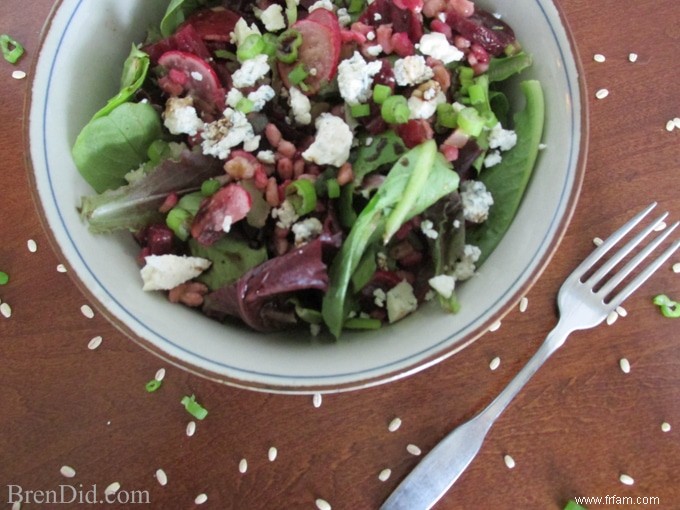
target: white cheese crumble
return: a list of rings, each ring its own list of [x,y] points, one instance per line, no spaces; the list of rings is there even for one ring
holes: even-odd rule
[[[364,50],[367,54],[371,56],[376,57],[381,54],[384,50],[382,46],[383,45],[377,44],[366,47]]]
[[[434,74],[431,68],[427,66],[425,57],[418,55],[416,56],[408,56],[396,61],[393,69],[395,78],[398,85],[403,86],[413,86],[424,82],[432,78]]]
[[[276,225],[280,228],[285,229],[289,229],[297,221],[299,217],[290,201],[284,200],[279,207],[271,209],[271,217],[278,220]]]
[[[274,89],[269,85],[261,85],[259,88],[249,93],[247,97],[249,100],[253,102],[253,111],[258,112],[262,110],[265,106],[267,102],[273,99],[276,95]]]
[[[261,54],[245,61],[240,68],[233,73],[232,78],[233,86],[237,88],[244,88],[253,86],[260,79],[269,73],[270,69],[268,62],[268,56],[265,54]]]
[[[417,309],[418,303],[413,291],[413,288],[405,279],[398,284],[386,293],[386,305],[389,323],[393,323],[403,318]]]
[[[201,135],[203,139],[201,146],[204,154],[213,156],[225,160],[229,155],[230,149],[255,137],[253,129],[246,117],[243,113],[227,107],[224,112],[224,117],[206,125]]]
[[[311,103],[308,97],[295,87],[291,87],[289,90],[289,103],[295,122],[301,125],[306,125],[310,124],[312,119],[311,114]]]
[[[420,40],[418,48],[421,53],[441,61],[446,64],[456,61],[461,61],[464,57],[464,53],[456,47],[450,44],[444,34],[439,32],[431,32],[423,35]]]
[[[415,95],[411,95],[407,102],[410,112],[410,119],[428,119],[436,113],[437,107],[439,104],[446,103],[447,99],[444,93],[440,91],[434,91],[434,97],[428,99],[425,93],[422,98]]]
[[[232,87],[227,94],[225,98],[226,104],[232,108],[236,108],[238,104],[244,97],[242,92],[236,88]]]
[[[170,97],[166,103],[165,110],[163,115],[165,127],[174,135],[185,134],[192,136],[196,135],[198,131],[203,128],[204,123],[198,116],[196,110],[193,106],[193,101],[191,97],[180,98],[176,97]]]
[[[475,273],[476,266],[475,265],[481,255],[481,251],[477,246],[466,244],[464,250],[461,260],[456,263],[453,273],[453,277],[458,281],[463,281],[472,277]]]
[[[165,255],[152,255],[145,257],[145,265],[140,271],[141,276],[144,283],[143,288],[144,291],[162,290],[170,290],[185,282],[198,276],[211,265],[211,261],[198,257],[190,257],[167,254]]]
[[[464,216],[466,220],[475,223],[482,223],[488,218],[489,210],[494,203],[492,195],[486,188],[482,181],[468,180],[461,184],[461,190],[460,194],[462,201]]]
[[[295,237],[295,246],[300,246],[318,237],[323,232],[323,226],[320,220],[316,218],[307,218],[292,225],[292,231]]]
[[[274,152],[270,150],[262,150],[257,153],[256,157],[261,163],[268,164],[275,164],[276,160]]]
[[[484,159],[484,166],[487,168],[494,166],[498,164],[502,161],[502,157],[499,150],[493,150],[486,155]]]
[[[261,139],[260,134],[251,138],[246,139],[243,143],[243,147],[244,151],[249,152],[255,152],[259,147]]]
[[[286,26],[285,20],[283,14],[283,6],[276,4],[272,4],[260,13],[260,19],[268,32],[273,32],[284,29]]]
[[[317,0],[316,2],[311,5],[308,9],[309,14],[310,13],[318,9],[325,9],[329,11],[334,12],[334,6],[331,0]]]
[[[247,22],[244,18],[240,18],[235,25],[233,31],[230,35],[230,42],[239,46],[240,46],[247,37],[252,34],[261,35],[260,31],[255,23],[249,26]]]
[[[232,216],[226,214],[223,220],[222,228],[223,232],[228,233],[230,232],[233,221],[233,220]]]
[[[337,17],[338,17],[338,21],[341,27],[345,27],[350,26],[352,22],[352,18],[349,13],[347,8],[339,8],[336,13]]]
[[[317,119],[315,124],[317,131],[314,141],[306,151],[302,153],[302,157],[307,161],[321,165],[331,165],[340,167],[348,160],[353,140],[353,135],[349,126],[340,118],[328,113],[323,113]]]
[[[377,288],[373,291],[374,303],[377,307],[383,308],[385,306],[386,298],[387,300],[387,295],[384,290],[380,288]]]
[[[420,228],[424,235],[432,239],[437,239],[439,235],[437,231],[434,228],[434,223],[430,220],[423,220],[420,225]]]
[[[456,280],[453,276],[447,275],[439,275],[429,279],[428,282],[431,288],[435,290],[439,294],[443,297],[447,299],[451,297],[455,288],[455,284]]]
[[[515,146],[517,142],[517,136],[514,130],[505,130],[499,121],[489,132],[488,142],[491,149],[499,148],[501,151],[505,151],[509,150]]]
[[[341,62],[338,67],[338,83],[340,94],[345,101],[350,104],[356,104],[364,102],[370,98],[372,90],[373,76],[379,73],[382,67],[382,63],[378,61],[367,63],[359,52],[355,51],[352,57]]]

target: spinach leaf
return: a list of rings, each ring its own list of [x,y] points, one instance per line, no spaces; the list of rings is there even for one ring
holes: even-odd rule
[[[411,204],[406,214],[398,213],[404,223],[434,204],[441,198],[457,189],[459,178],[446,160],[438,151],[435,141],[428,141],[410,150],[395,163],[382,184],[373,197],[359,215],[339,252],[335,257],[329,270],[330,284],[322,305],[322,312],[326,325],[335,336],[339,337],[347,314],[348,288],[352,277],[368,248],[375,243],[381,243],[388,219],[394,211],[398,203],[405,200]],[[407,189],[411,183],[411,175],[422,162],[431,162],[427,178],[423,187],[417,186],[418,190],[415,198],[406,195]]]
[[[192,256],[202,257],[212,261],[210,268],[201,274],[197,279],[205,284],[213,291],[223,286],[228,285],[236,281],[248,271],[266,261],[268,257],[265,246],[255,250],[250,247],[247,241],[227,236],[208,246],[200,244],[194,239],[189,240],[189,248]]]
[[[532,65],[532,57],[528,54],[524,52],[521,52],[508,57],[492,57],[489,63],[489,67],[487,73],[490,82],[495,82],[504,81],[514,74],[519,73]]]
[[[93,120],[107,115],[118,106],[130,100],[136,92],[140,89],[146,78],[150,64],[150,59],[148,55],[140,50],[133,44],[131,51],[124,63],[123,72],[121,79],[121,89],[117,95],[110,99],[104,107],[94,114]]]
[[[163,37],[168,37],[172,35],[180,24],[185,21],[186,16],[198,8],[206,4],[206,0],[171,0],[161,21],[160,26],[160,32]]]
[[[544,117],[544,98],[540,83],[535,80],[521,82],[521,89],[526,100],[525,108],[514,115],[514,125],[517,136],[517,145],[503,154],[503,159],[499,164],[483,170],[479,177],[494,198],[494,204],[490,210],[488,219],[478,227],[468,230],[466,243],[478,246],[482,253],[477,265],[480,266],[498,244],[510,225],[515,215],[534,168],[543,131]]]
[[[357,152],[356,160],[353,164],[354,178],[355,185],[360,185],[365,176],[377,170],[383,166],[394,163],[399,157],[405,153],[407,149],[400,136],[391,130],[372,137],[370,144],[366,145],[365,140],[361,140],[361,145]]]
[[[129,171],[138,167],[147,160],[147,151],[152,142],[161,137],[162,131],[160,116],[150,104],[142,103],[123,103],[114,109],[107,115],[90,121],[79,134],[72,149],[72,155],[77,168],[85,180],[99,193],[118,187],[126,183],[124,176]]]

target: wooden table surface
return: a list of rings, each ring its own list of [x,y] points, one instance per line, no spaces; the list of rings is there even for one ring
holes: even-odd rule
[[[78,311],[85,299],[68,275],[56,271],[60,261],[51,248],[30,191],[23,126],[29,80],[12,79],[13,69],[30,70],[53,1],[1,0],[0,33],[9,33],[26,45],[27,53],[17,67],[0,60],[1,175],[0,198],[0,270],[10,273],[11,281],[0,289],[0,299],[12,306],[12,316],[0,318],[0,507],[6,507],[11,490],[50,490],[69,483],[84,494],[96,484],[101,494],[109,484],[119,481],[124,498],[149,497],[148,505],[110,504],[108,508],[193,508],[195,496],[205,492],[209,500],[200,508],[231,509],[314,509],[316,498],[324,498],[335,509],[375,509],[419,460],[405,449],[411,443],[428,452],[450,429],[481,410],[530,358],[555,322],[555,295],[566,274],[591,250],[593,237],[607,235],[632,212],[655,200],[676,219],[680,217],[680,130],[666,131],[666,122],[680,115],[680,3],[676,0],[559,0],[578,45],[587,82],[590,132],[587,172],[577,211],[552,262],[528,295],[528,311],[509,313],[499,330],[486,335],[459,354],[431,368],[400,381],[365,390],[325,396],[320,407],[314,407],[311,397],[264,394],[218,385],[165,364],[119,332],[99,312],[89,321]],[[650,301],[661,291],[680,299],[680,276],[670,269],[680,259],[677,255],[625,304],[628,314],[609,326],[575,334],[535,377],[492,429],[478,457],[436,509],[560,509],[573,496],[600,496],[611,504],[591,507],[680,509],[680,320],[665,319]],[[189,418],[177,400],[194,392],[211,413],[190,438],[185,431]],[[143,386],[164,365],[167,372],[162,391],[148,395]],[[88,340],[100,334],[104,341],[96,351],[88,350]],[[64,464],[77,470],[75,478],[64,478],[59,471]],[[160,486],[154,475],[160,467],[168,476],[167,486]],[[79,508],[87,505],[25,505],[29,508]],[[388,424],[397,416],[403,421],[398,431],[388,432]],[[623,356],[633,367],[627,375],[618,366]],[[618,481],[623,472],[636,480],[631,487]],[[594,99],[600,87],[611,91],[605,100]],[[501,367],[491,372],[488,362],[498,355]],[[512,470],[503,462],[506,453],[516,461]],[[274,463],[267,458],[271,446],[279,451]],[[384,482],[377,475],[388,467],[392,475]],[[607,56],[604,64],[593,61],[596,52]],[[29,238],[38,243],[35,253],[27,248]],[[239,472],[240,459],[247,459],[247,472]],[[636,63],[628,62],[630,51],[640,55]],[[632,497],[630,505],[614,498]],[[664,421],[672,430],[662,431]]]

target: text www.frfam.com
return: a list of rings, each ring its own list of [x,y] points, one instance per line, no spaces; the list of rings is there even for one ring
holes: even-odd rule
[[[107,490],[100,493],[96,484],[85,489],[81,483],[76,486],[63,484],[55,488],[49,489],[26,489],[18,485],[7,485],[7,503],[12,504],[125,504],[150,504],[149,490],[119,490],[111,491]]]
[[[574,497],[574,501],[580,505],[644,505],[655,506],[661,504],[660,498],[655,496],[637,496],[639,497],[627,496],[608,495],[604,496]]]

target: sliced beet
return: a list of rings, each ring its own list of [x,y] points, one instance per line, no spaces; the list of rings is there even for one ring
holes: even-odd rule
[[[167,75],[159,81],[159,85],[167,91],[176,94],[177,85],[188,95],[198,101],[198,108],[207,109],[213,113],[225,109],[225,91],[214,69],[204,60],[192,53],[173,50],[165,53],[158,59],[158,63],[167,70]]]
[[[149,54],[151,60],[154,65],[158,63],[159,58],[166,52],[175,50],[193,54],[202,59],[207,60],[212,57],[202,38],[193,25],[183,25],[171,36],[155,43],[144,47],[143,51]]]
[[[474,13],[469,17],[465,17],[453,10],[449,11],[446,22],[453,30],[472,42],[476,43],[483,47],[491,55],[498,56],[502,54],[507,46],[513,44],[516,40],[515,35],[511,27],[501,20],[497,18],[490,13],[481,9],[476,9]]]
[[[251,207],[252,203],[251,194],[238,184],[229,184],[218,191],[202,203],[191,225],[191,235],[201,244],[208,245],[212,244],[224,236],[225,232],[224,228],[226,219],[228,226],[245,218]]]
[[[421,15],[414,9],[401,8],[392,0],[374,0],[359,18],[358,21],[372,26],[376,28],[381,25],[387,24],[391,24],[394,33],[405,32],[413,43],[419,42],[423,34],[423,26]],[[403,0],[403,2],[410,3],[412,0]],[[376,14],[378,14],[378,20],[376,20]]]
[[[241,16],[233,11],[223,8],[216,8],[214,9],[203,9],[191,15],[180,27],[191,25],[201,39],[207,41],[213,41],[230,42],[230,35]]]
[[[309,90],[302,90],[309,95],[316,93],[322,86],[330,82],[336,74],[340,56],[341,44],[340,28],[335,15],[324,9],[317,10],[327,12],[329,16],[320,14],[310,19],[317,11],[313,11],[308,18],[296,22],[292,27],[302,34],[302,43],[298,49],[298,59],[296,63],[290,64],[278,63],[279,74],[287,87],[295,86],[287,76],[297,65],[302,64],[309,70],[314,69],[316,74],[311,74],[303,81]],[[313,20],[320,19],[323,23]]]

